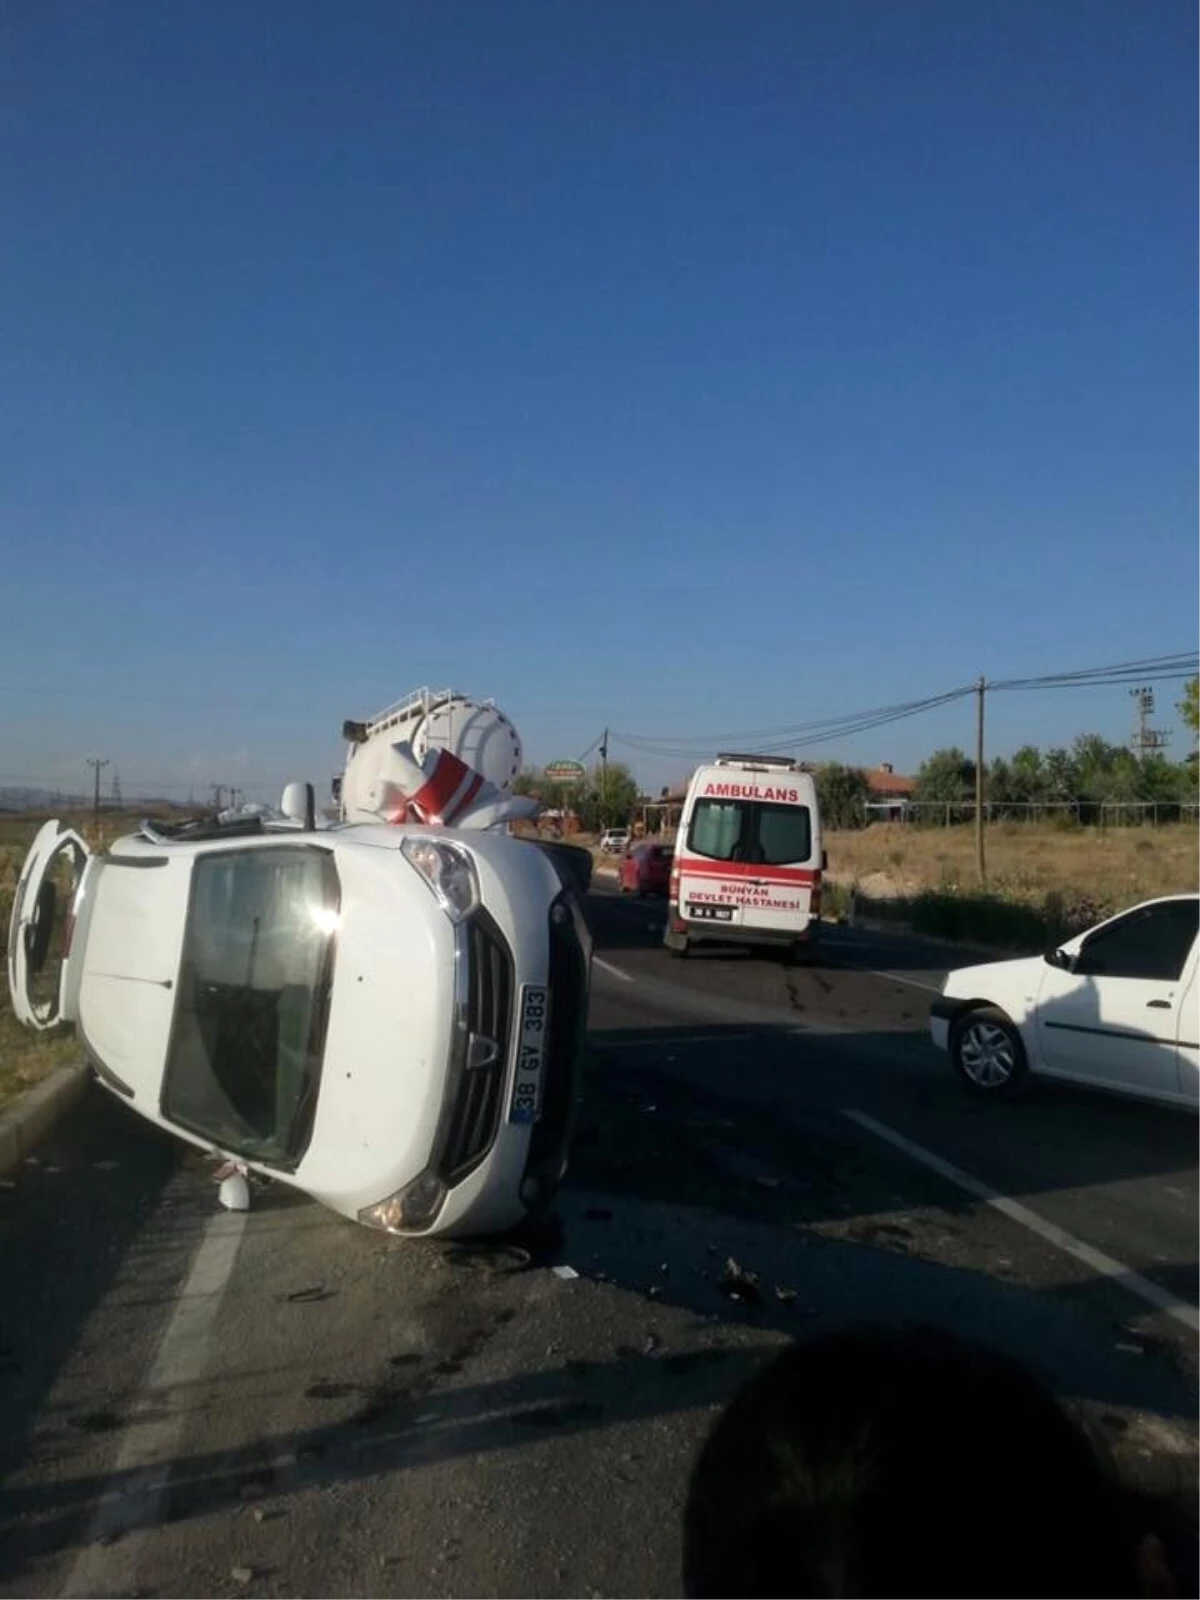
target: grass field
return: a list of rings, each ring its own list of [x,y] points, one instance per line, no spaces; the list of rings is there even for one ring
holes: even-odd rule
[[[923,931],[1023,948],[1056,941],[1141,900],[1200,887],[1197,828],[1191,824],[1103,829],[1012,823],[989,826],[985,837],[987,882],[982,893],[976,876],[974,831],[970,826],[933,829],[877,824],[860,832],[826,834],[831,880],[845,888],[853,885],[863,906],[911,921]]]

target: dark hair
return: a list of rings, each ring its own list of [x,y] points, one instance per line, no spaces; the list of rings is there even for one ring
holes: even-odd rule
[[[684,1517],[684,1585],[688,1596],[1127,1596],[1137,1592],[1137,1547],[1143,1533],[1106,1462],[1040,1381],[1013,1360],[931,1328],[858,1327],[830,1333],[789,1349],[740,1391],[712,1429],[693,1470]]]

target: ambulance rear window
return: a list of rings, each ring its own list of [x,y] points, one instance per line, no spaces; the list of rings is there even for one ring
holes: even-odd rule
[[[698,800],[693,812],[688,835],[688,847],[695,854],[719,861],[733,861],[769,865],[782,865],[808,861],[812,852],[811,814],[807,806],[763,802],[736,802],[705,798]]]

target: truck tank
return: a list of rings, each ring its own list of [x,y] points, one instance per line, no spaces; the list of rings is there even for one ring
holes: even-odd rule
[[[395,768],[394,745],[407,743],[419,764],[431,750],[448,750],[506,795],[523,762],[520,736],[510,719],[490,700],[476,698],[456,690],[421,688],[363,722],[347,721],[342,729],[348,741],[346,764],[340,780],[335,780],[335,797],[339,802],[344,821],[378,820],[370,799]]]

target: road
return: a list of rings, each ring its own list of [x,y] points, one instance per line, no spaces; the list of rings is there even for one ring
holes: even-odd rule
[[[944,947],[833,929],[821,966],[790,968],[733,953],[672,962],[660,947],[661,907],[617,898],[601,882],[591,904],[597,945],[588,1073],[559,1241],[473,1248],[395,1241],[353,1226],[279,1187],[263,1186],[246,1216],[217,1209],[211,1164],[145,1126],[96,1088],[0,1199],[1,1595],[678,1594],[678,1526],[689,1464],[718,1407],[773,1349],[846,1316],[931,1320],[986,1338],[1030,1362],[1104,1434],[1130,1480],[1185,1497],[1194,1493],[1196,1446],[1197,1161],[1195,1119],[1113,1099],[1046,1089],[1018,1106],[979,1106],[964,1097],[924,1038],[926,1001],[948,958]],[[727,1299],[719,1281],[729,1259],[757,1275],[757,1294]]]

